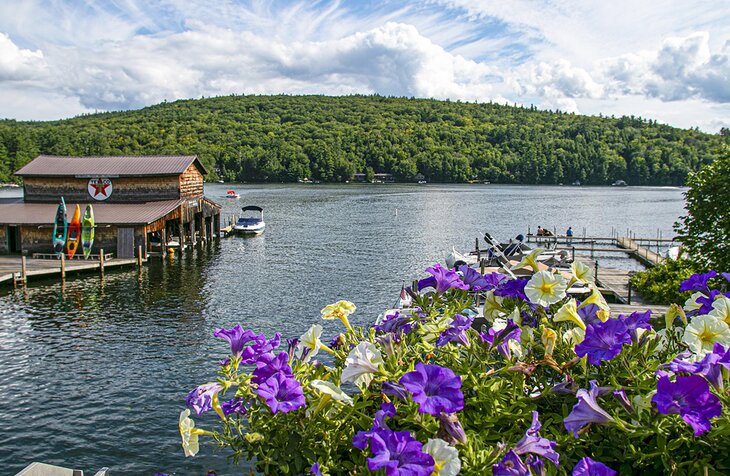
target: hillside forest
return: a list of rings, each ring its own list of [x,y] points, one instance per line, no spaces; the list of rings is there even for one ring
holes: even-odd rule
[[[675,128],[637,117],[596,117],[487,103],[475,103],[356,95],[343,97],[282,95],[278,96],[231,96],[167,102],[139,110],[92,114],[59,121],[35,122],[0,120],[0,182],[17,180],[12,173],[40,154],[81,156],[94,155],[166,155],[197,154],[209,171],[208,180],[259,182],[295,182],[304,178],[326,182],[345,182],[360,172],[370,179],[377,173],[391,173],[399,183],[423,179],[434,182],[489,181],[493,183],[568,184],[578,181],[588,185],[606,185],[622,179],[630,185],[682,185],[688,174],[713,161],[730,138],[727,129],[718,134]]]

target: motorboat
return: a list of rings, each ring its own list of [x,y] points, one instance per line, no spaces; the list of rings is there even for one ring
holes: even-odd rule
[[[237,234],[246,235],[258,235],[264,232],[265,228],[265,223],[263,217],[263,208],[256,206],[246,206],[242,208],[243,214],[254,215],[256,211],[260,216],[244,216],[238,219],[236,223],[232,226],[232,231]]]
[[[234,190],[228,190],[225,197],[228,198],[232,199],[236,199],[240,198],[240,195]]]
[[[617,180],[611,184],[611,186],[622,187],[626,187],[627,185],[627,183],[623,180]]]

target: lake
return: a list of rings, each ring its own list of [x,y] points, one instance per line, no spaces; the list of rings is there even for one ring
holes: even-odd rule
[[[70,278],[63,286],[55,279],[33,284],[25,291],[0,288],[0,468],[12,475],[34,460],[80,469],[92,473],[107,465],[114,475],[154,474],[157,470],[182,475],[202,474],[213,468],[221,475],[244,472],[230,465],[225,452],[203,443],[198,457],[184,458],[176,423],[188,390],[215,377],[216,364],[229,350],[226,342],[212,337],[214,329],[239,324],[270,336],[279,331],[285,337],[297,337],[319,320],[319,309],[340,299],[350,299],[359,307],[350,322],[365,326],[396,300],[402,284],[424,275],[423,269],[442,259],[453,247],[466,253],[486,230],[502,241],[541,226],[563,233],[571,225],[577,234],[609,236],[615,228],[623,235],[629,229],[638,236],[673,236],[672,225],[683,212],[682,188],[555,187],[482,185],[206,185],[206,195],[224,205],[223,218],[238,214],[242,205],[263,206],[268,229],[261,237],[227,238],[212,246],[164,260],[154,259],[142,270],[107,273],[103,282],[97,275]],[[601,266],[636,266],[631,260],[598,255]],[[326,340],[341,330],[337,323],[324,323]],[[199,427],[208,427],[215,415],[194,418]],[[229,187],[242,194],[239,200],[222,198]],[[0,196],[19,192],[0,190]]]

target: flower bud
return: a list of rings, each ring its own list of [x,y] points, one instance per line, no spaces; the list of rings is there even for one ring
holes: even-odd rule
[[[442,439],[450,444],[454,445],[457,443],[467,444],[467,437],[457,415],[453,413],[447,413],[441,412],[438,416],[440,423],[440,427],[437,434],[437,437]]]

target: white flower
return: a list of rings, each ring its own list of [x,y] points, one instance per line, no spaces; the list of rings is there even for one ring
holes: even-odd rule
[[[483,309],[483,317],[489,320],[493,320],[498,317],[502,313],[504,312],[502,305],[503,298],[499,296],[495,296],[494,292],[495,291],[491,290],[486,293],[485,298]]]
[[[682,340],[689,346],[690,350],[699,357],[709,352],[711,352],[715,343],[720,343],[727,348],[730,343],[730,327],[722,320],[710,315],[700,315],[692,318],[685,330],[684,335]]]
[[[311,350],[303,361],[307,362],[318,353],[322,345],[320,339],[322,332],[322,326],[314,323],[305,334],[300,337],[300,341],[297,347],[297,358],[302,356],[305,346]]]
[[[533,275],[526,285],[524,290],[525,294],[532,303],[545,307],[557,302],[564,298],[566,294],[567,283],[561,274],[554,274],[547,271],[539,271]]]
[[[433,476],[455,476],[459,474],[461,467],[461,463],[458,454],[458,450],[441,439],[429,439],[422,449],[424,453],[431,455],[435,462]]]
[[[575,327],[563,333],[562,338],[565,344],[569,345],[573,350],[575,346],[583,341],[585,337],[585,331],[579,327]]]
[[[367,387],[372,379],[372,375],[379,372],[379,365],[383,365],[384,361],[380,352],[375,345],[369,342],[362,342],[351,350],[348,356],[345,360],[346,365],[341,376],[341,384],[348,382],[356,384],[359,388]]]
[[[586,328],[585,324],[580,316],[577,311],[577,305],[575,299],[571,299],[561,307],[553,317],[554,322],[570,321],[574,323],[579,327],[584,330]]]
[[[452,317],[442,316],[428,321],[420,325],[419,332],[425,342],[432,342],[436,340],[442,332],[448,329],[453,321]]]
[[[596,286],[593,286],[591,293],[586,299],[582,301],[578,309],[585,307],[591,304],[597,305],[600,309],[596,314],[599,319],[604,323],[610,316],[610,308],[607,303],[605,299]]]
[[[591,271],[591,268],[582,262],[580,261],[574,261],[571,266],[572,275],[576,281],[584,283],[594,283],[594,275]]]
[[[536,248],[527,255],[523,257],[521,261],[517,264],[511,267],[512,270],[518,269],[523,267],[530,266],[534,272],[538,272],[537,258],[541,253],[545,251],[543,248]]]
[[[696,292],[691,295],[689,299],[687,299],[684,305],[685,311],[690,311],[697,310],[703,306],[697,302],[697,299],[704,296],[704,294],[700,292]]]
[[[331,382],[317,379],[311,381],[310,385],[324,394],[329,396],[333,399],[339,401],[349,405],[353,405],[353,401],[351,397],[341,390],[341,389]]]
[[[730,299],[722,295],[718,295],[715,299],[712,305],[712,311],[708,314],[721,320],[730,325]]]
[[[198,453],[199,449],[198,435],[194,430],[195,423],[189,417],[191,410],[187,409],[182,411],[179,418],[179,429],[182,440],[182,445],[186,457],[194,456]]]

